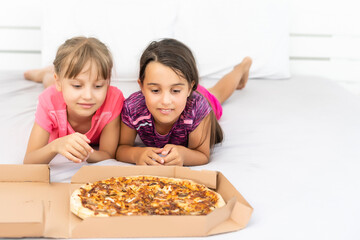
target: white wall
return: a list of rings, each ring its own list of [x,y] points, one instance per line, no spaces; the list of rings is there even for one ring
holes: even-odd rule
[[[290,55],[291,71],[293,75],[313,75],[326,77],[336,81],[349,90],[360,95],[360,16],[358,12],[357,0],[344,0],[340,2],[332,0],[289,0],[290,30]],[[41,67],[41,31],[42,13],[41,0],[14,0],[10,1],[0,0],[0,70],[20,70]]]
[[[291,70],[292,74],[302,74],[323,76],[332,79],[336,81],[350,91],[360,94],[360,15],[358,14],[359,6],[358,0],[346,0],[342,1],[326,0],[290,0],[290,48]]]
[[[41,0],[13,0],[9,1],[5,0],[0,0],[0,70],[20,70],[39,67],[41,63],[41,29],[40,29],[42,18]]]

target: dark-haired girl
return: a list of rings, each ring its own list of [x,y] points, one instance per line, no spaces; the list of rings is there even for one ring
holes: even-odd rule
[[[199,80],[198,72],[193,54],[187,46],[174,39],[164,39],[160,41],[152,42],[144,51],[140,60],[139,84],[141,91],[133,93],[125,102],[122,113],[120,144],[117,151],[116,158],[120,161],[145,165],[200,165],[208,163],[211,149],[216,143],[220,143],[223,139],[223,134],[220,126],[217,121],[222,116],[222,109],[221,105],[235,90],[244,88],[248,79],[249,71],[252,62],[251,58],[247,57],[229,73],[219,80],[213,88],[206,89],[198,84]],[[134,146],[137,133],[146,147]]]

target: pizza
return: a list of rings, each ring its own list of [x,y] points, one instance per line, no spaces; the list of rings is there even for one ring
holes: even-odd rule
[[[120,216],[139,215],[206,215],[215,209],[224,206],[225,203],[221,195],[203,185],[190,180],[183,179],[152,176],[130,176],[128,177],[113,177],[108,179],[86,184],[78,188],[72,193],[70,201],[70,209],[74,214],[83,219],[94,216],[97,217]]]

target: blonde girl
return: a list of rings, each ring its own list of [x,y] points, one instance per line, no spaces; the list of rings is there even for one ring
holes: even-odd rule
[[[107,47],[96,38],[74,37],[66,41],[59,47],[52,67],[25,72],[25,76],[30,80],[46,82],[48,86],[40,96],[35,116],[35,122],[31,132],[25,157],[24,163],[48,164],[56,154],[60,154],[77,164],[84,161],[96,162],[115,157],[119,136],[120,115],[124,99],[122,92],[118,89],[110,85],[111,72],[113,65],[112,57]],[[99,145],[97,150],[92,147]]]
[[[196,64],[192,53],[186,45],[174,39],[164,39],[160,41],[152,42],[143,53],[140,61],[139,84],[141,91],[134,93],[125,101],[122,115],[120,145],[117,151],[116,158],[120,161],[145,165],[199,165],[208,163],[212,146],[222,141],[223,137],[222,131],[217,121],[221,117],[222,111],[221,104],[237,89],[243,89],[248,79],[249,71],[252,61],[248,56],[229,73],[222,78],[216,85],[208,90],[198,84],[199,80]],[[140,147],[134,146],[135,138],[138,134],[146,147]]]

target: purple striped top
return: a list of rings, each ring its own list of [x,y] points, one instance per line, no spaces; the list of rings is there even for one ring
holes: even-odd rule
[[[156,147],[161,148],[168,144],[172,144],[186,146],[188,145],[188,136],[210,112],[212,109],[207,100],[204,96],[196,92],[193,92],[192,97],[188,99],[187,103],[184,110],[177,121],[173,126],[167,135],[161,135],[156,131],[153,118],[146,106],[145,99],[141,91],[138,91],[129,96],[125,101],[121,115],[123,122],[132,129],[136,129],[137,133],[145,145],[149,147]]]

